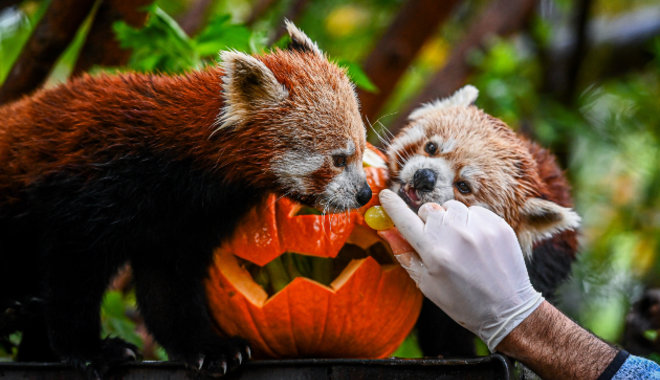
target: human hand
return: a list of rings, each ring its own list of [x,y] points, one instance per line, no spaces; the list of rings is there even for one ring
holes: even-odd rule
[[[395,233],[381,233],[382,237],[399,248],[395,250],[395,256],[410,275],[424,294],[457,322],[480,337],[493,352],[501,340],[505,337],[542,303],[544,297],[531,286],[517,237],[511,227],[501,218],[485,208],[473,206],[469,208],[457,201],[448,201],[442,207],[431,202],[421,206],[417,216],[399,196],[388,190],[382,190],[379,196],[381,205],[385,208],[401,235],[409,242],[416,252],[402,252],[400,241],[396,241]]]

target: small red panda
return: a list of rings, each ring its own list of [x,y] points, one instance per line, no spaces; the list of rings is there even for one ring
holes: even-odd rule
[[[99,308],[103,292],[118,268],[128,262],[132,265],[138,305],[147,327],[171,357],[204,374],[223,374],[250,356],[249,348],[241,338],[223,338],[217,334],[208,313],[203,283],[214,247],[231,235],[239,220],[269,192],[285,195],[324,211],[339,212],[367,204],[372,195],[361,165],[366,136],[353,86],[342,69],[328,61],[317,45],[291,23],[286,23],[292,41],[288,50],[277,50],[262,56],[252,56],[233,51],[222,52],[220,66],[176,76],[133,74],[86,76],[37,93],[0,108],[0,311],[16,301],[42,299],[46,328],[24,329],[23,341],[36,341],[39,334],[45,334],[58,358],[101,375],[112,364],[136,358],[136,347],[117,339],[100,340]]]
[[[576,230],[581,219],[571,208],[569,185],[551,153],[525,138],[516,134],[504,123],[472,105],[478,96],[478,90],[469,84],[447,98],[423,105],[411,113],[408,125],[392,140],[387,149],[391,189],[396,192],[416,211],[425,202],[443,203],[454,198],[469,206],[478,205],[489,209],[504,218],[515,230],[526,258],[532,284],[547,297],[551,298],[558,285],[568,276],[577,248]],[[465,355],[473,352],[472,340],[451,338],[451,329],[437,324],[440,319],[450,320],[428,301],[423,307],[419,325],[420,341],[425,354]]]

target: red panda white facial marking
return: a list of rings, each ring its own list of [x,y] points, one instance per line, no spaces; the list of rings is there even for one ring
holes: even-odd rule
[[[540,179],[537,166],[524,139],[519,137],[502,122],[486,114],[472,105],[478,93],[474,87],[466,86],[451,97],[422,106],[411,114],[410,123],[391,143],[388,149],[391,189],[399,194],[415,211],[423,204],[429,202],[443,203],[451,199],[459,200],[469,206],[478,205],[489,209],[501,216],[514,228],[525,253],[531,255],[533,243],[549,237],[561,231],[578,228],[580,217],[572,210],[542,198],[540,194],[547,193],[545,185]]]
[[[364,205],[371,197],[372,193],[366,181],[366,176],[363,169],[361,158],[356,154],[357,150],[355,143],[349,139],[345,148],[335,150],[331,152],[332,164],[334,171],[338,172],[326,187],[319,203],[319,208],[325,211],[339,211]]]
[[[312,41],[292,24],[287,22],[287,28],[292,38],[291,47],[294,51],[279,51],[267,56],[253,57],[237,52],[222,53],[224,107],[218,118],[218,129],[254,128],[255,147],[246,150],[258,150],[258,161],[265,176],[278,187],[279,192],[324,211],[343,211],[364,205],[371,196],[361,164],[366,138],[366,130],[361,120],[354,88],[342,69],[331,63]]]

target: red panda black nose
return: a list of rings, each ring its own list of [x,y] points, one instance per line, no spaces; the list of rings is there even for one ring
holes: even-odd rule
[[[366,204],[370,200],[372,196],[372,192],[370,188],[366,182],[363,186],[358,192],[356,196],[356,198],[360,206],[362,206]]]
[[[413,179],[413,187],[417,190],[423,192],[428,192],[432,191],[435,185],[436,179],[436,175],[434,171],[430,169],[420,169],[415,172]]]

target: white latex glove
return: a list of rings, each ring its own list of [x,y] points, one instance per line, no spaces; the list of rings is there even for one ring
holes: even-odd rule
[[[492,352],[504,338],[542,303],[543,297],[531,285],[517,237],[511,227],[501,218],[485,208],[474,206],[469,208],[457,201],[448,201],[441,207],[433,202],[421,206],[417,216],[394,191],[384,190],[379,194],[380,201],[401,234],[417,252],[394,252],[401,265],[407,270],[422,292],[454,320],[481,338]],[[395,239],[387,234],[380,235],[396,244]]]

